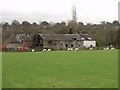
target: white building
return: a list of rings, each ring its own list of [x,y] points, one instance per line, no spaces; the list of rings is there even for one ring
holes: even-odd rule
[[[89,47],[96,47],[96,41],[86,41],[86,39],[83,43],[84,47],[88,48]]]
[[[80,35],[82,40],[83,40],[83,46],[86,48],[92,47],[96,47],[96,41],[87,34],[82,34]]]

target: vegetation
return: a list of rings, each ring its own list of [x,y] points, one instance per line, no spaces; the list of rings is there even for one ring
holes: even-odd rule
[[[116,20],[111,23],[110,22],[106,22],[104,21],[100,23],[102,24],[93,24],[87,23],[89,24],[85,25],[81,22],[75,23],[71,21],[67,22],[69,23],[63,22],[59,23],[55,23],[44,21],[42,21],[42,22],[38,24],[35,22],[34,21],[31,25],[31,23],[27,21],[23,21],[20,25],[20,22],[16,20],[13,20],[11,25],[7,22],[1,23],[2,27],[3,38],[3,42],[1,43],[5,44],[9,42],[11,38],[12,37],[17,33],[25,33],[30,34],[31,37],[35,35],[36,34],[40,33],[47,34],[75,34],[77,33],[86,34],[86,33],[93,37],[97,42],[97,45],[98,47],[107,46],[113,45],[114,47],[118,48],[118,44],[119,46],[120,44],[116,43],[119,41],[118,34],[118,29],[120,25],[118,21],[116,21]]]
[[[2,53],[0,51],[0,89],[2,89]]]
[[[12,53],[4,52],[3,55],[3,84],[3,88],[118,88],[118,51],[116,50],[96,50],[90,51],[86,50],[82,50],[80,51],[61,51],[41,52],[16,52]]]

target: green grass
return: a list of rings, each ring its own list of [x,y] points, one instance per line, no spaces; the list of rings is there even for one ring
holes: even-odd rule
[[[102,88],[117,88],[118,86],[118,51],[116,50],[99,50],[91,51],[83,50],[81,51],[61,51],[41,52],[23,52],[7,53],[3,53],[3,88],[54,88]]]
[[[2,89],[2,53],[0,51],[0,89]]]

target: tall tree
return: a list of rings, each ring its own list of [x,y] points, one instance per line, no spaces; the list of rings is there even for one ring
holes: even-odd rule
[[[12,29],[18,29],[18,25],[19,27],[20,25],[19,21],[15,20],[13,20],[12,23],[11,27],[12,25]]]
[[[30,26],[31,24],[27,21],[23,21],[22,24],[22,26]]]
[[[32,25],[34,26],[37,26],[37,23],[35,22],[34,21]]]
[[[72,33],[72,29],[71,27],[68,31],[68,34],[74,34]]]
[[[47,21],[43,21],[43,23],[42,21],[40,25],[46,28],[48,25],[49,27],[49,23]]]
[[[120,23],[116,20],[112,22],[113,25],[118,26],[119,24]]]
[[[13,20],[12,23],[12,25],[19,26],[20,24],[21,23],[17,20]]]
[[[7,30],[9,26],[9,23],[7,22],[3,22],[2,24],[2,28],[3,30]]]

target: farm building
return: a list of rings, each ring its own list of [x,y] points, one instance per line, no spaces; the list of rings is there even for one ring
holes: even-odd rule
[[[3,51],[17,51],[15,50],[19,47],[31,47],[32,45],[32,41],[31,37],[27,34],[17,34],[13,36],[10,42],[5,45],[3,45],[3,49],[2,47]]]
[[[96,47],[96,41],[93,39],[87,34],[38,34],[40,35],[36,35],[33,37],[34,47],[39,47],[41,50],[45,48],[46,49],[51,48],[49,49],[56,50],[67,50],[69,48],[74,48],[72,49],[78,48],[80,49],[92,47]]]
[[[96,41],[91,37],[87,34],[80,34],[81,39],[82,37],[83,42],[83,46],[86,48],[92,47],[96,47]]]

